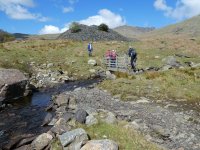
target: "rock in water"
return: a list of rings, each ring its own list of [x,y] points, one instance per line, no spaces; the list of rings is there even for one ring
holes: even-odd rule
[[[80,128],[73,130],[65,133],[61,135],[58,135],[58,137],[64,149],[65,150],[80,150],[81,146],[85,144],[88,140],[88,136],[84,129]]]
[[[45,148],[50,142],[53,138],[52,135],[45,133],[44,133],[40,135],[31,143],[31,148],[35,150],[41,150]]]
[[[85,111],[86,110],[80,109],[75,113],[75,117],[76,121],[78,121],[80,123],[84,124],[86,120],[86,118],[88,115],[89,114]]]
[[[45,117],[41,126],[43,126],[48,125],[51,121],[53,117],[54,116],[50,113],[48,113]]]
[[[23,73],[18,70],[14,69],[0,69],[0,104],[5,101],[7,100],[16,98],[24,96],[24,95],[26,88],[27,83],[28,85],[28,80],[24,75]]]
[[[114,141],[106,139],[107,140],[92,140],[87,142],[81,149],[82,150],[117,150],[119,149],[118,146]]]

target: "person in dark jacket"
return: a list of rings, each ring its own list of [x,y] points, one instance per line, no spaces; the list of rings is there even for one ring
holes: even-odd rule
[[[89,57],[92,56],[92,51],[93,49],[91,41],[88,45],[88,51]]]
[[[131,47],[129,47],[128,53],[129,57],[131,57],[130,63],[133,70],[134,71],[136,71],[136,66],[137,54],[135,49]]]

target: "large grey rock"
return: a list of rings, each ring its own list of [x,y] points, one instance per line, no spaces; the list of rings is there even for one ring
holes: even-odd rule
[[[76,98],[72,95],[64,93],[61,93],[61,94],[57,96],[57,97],[54,101],[54,103],[58,105],[59,106],[65,105],[66,106],[71,109],[75,109],[77,104],[76,102]]]
[[[37,150],[41,150],[45,148],[50,142],[53,138],[52,135],[46,133],[42,133],[44,134],[39,135],[31,144],[32,149]]]
[[[73,114],[67,112],[63,114],[62,114],[60,118],[63,118],[66,122],[70,121],[73,117]]]
[[[106,78],[111,80],[115,80],[116,79],[116,75],[112,74],[110,71],[106,71]]]
[[[71,128],[66,122],[66,120],[62,118],[60,118],[54,125],[51,129],[50,131],[56,134],[59,134],[60,135],[70,130]]]
[[[161,60],[165,63],[165,64],[176,68],[181,66],[180,62],[177,61],[175,57],[171,56],[169,56]]]
[[[92,140],[87,142],[81,149],[82,150],[118,150],[119,148],[117,144],[116,142],[115,144],[115,142],[111,140],[106,139],[104,140]]]
[[[85,110],[81,109],[80,109],[76,111],[75,116],[76,121],[78,121],[80,123],[84,124],[86,120],[86,118],[88,115],[88,114]]]
[[[108,112],[107,115],[106,119],[105,117],[105,122],[109,124],[115,124],[117,121],[115,114],[111,113],[113,112]]]
[[[98,120],[92,115],[90,115],[86,117],[86,122],[84,123],[88,126],[94,125],[98,123]]]
[[[85,144],[88,140],[88,136],[84,129],[80,128],[70,131],[58,136],[59,139],[64,149],[65,150],[80,150],[81,146]]]
[[[99,114],[99,116],[101,120],[101,121],[105,122],[109,124],[115,124],[117,121],[115,114],[111,112],[105,110],[101,110]]]
[[[56,99],[54,99],[54,103],[58,105],[59,106],[67,104],[69,97],[70,96],[63,93],[62,93],[58,95]]]
[[[26,85],[28,84],[28,80],[24,75],[23,73],[18,70],[14,69],[0,69],[0,104],[4,101],[11,99],[20,97],[24,96],[24,94],[26,90]]]

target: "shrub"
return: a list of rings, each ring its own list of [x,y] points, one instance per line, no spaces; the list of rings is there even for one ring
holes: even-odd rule
[[[103,23],[98,26],[98,30],[99,30],[103,31],[108,32],[109,28],[108,25],[107,25]]]
[[[70,25],[70,29],[72,33],[76,33],[81,31],[80,26],[80,24],[75,22],[74,22]]]
[[[14,36],[10,35],[12,34],[4,33],[0,33],[0,43],[4,42],[13,41],[15,39]]]

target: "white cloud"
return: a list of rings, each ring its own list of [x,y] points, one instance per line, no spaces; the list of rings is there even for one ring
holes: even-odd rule
[[[174,8],[170,6],[168,6],[166,0],[157,0],[154,2],[154,6],[156,9],[164,11],[165,16],[167,16],[173,18],[177,20],[181,20],[183,19],[192,17],[197,15],[200,14],[200,0],[177,0],[176,2],[176,6]]]
[[[80,0],[69,0],[67,1],[71,4],[74,4],[78,2]]]
[[[106,24],[111,28],[116,28],[114,27],[125,25],[126,23],[125,19],[124,19],[119,15],[114,13],[107,9],[103,9],[98,12],[98,15],[87,17],[89,18],[79,21],[80,24],[91,25],[101,25],[99,24],[104,23]]]
[[[75,11],[74,10],[74,8],[72,7],[64,7],[63,9],[63,13],[67,13]]]
[[[62,33],[69,29],[69,25],[67,24],[66,23],[65,27],[61,28],[61,29],[58,27],[51,25],[45,25],[39,32],[39,34],[53,34]]]
[[[119,15],[114,13],[109,10],[105,9],[103,9],[98,12],[98,15],[89,17],[86,19],[78,21],[75,21],[81,24],[90,25],[101,25],[99,24],[103,23],[107,24],[110,28],[114,28],[118,26],[125,25],[126,23],[124,19]],[[51,34],[62,33],[68,30],[71,23],[67,23],[63,28],[60,28],[56,26],[50,25],[45,25],[39,32],[39,34]]]
[[[11,18],[13,19],[22,20],[29,19],[41,21],[46,21],[49,19],[46,17],[44,17],[40,14],[36,14],[29,12],[28,7],[34,7],[35,4],[34,4],[33,0],[0,0],[0,11],[2,11]]]

